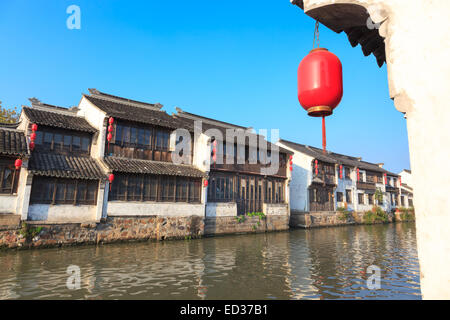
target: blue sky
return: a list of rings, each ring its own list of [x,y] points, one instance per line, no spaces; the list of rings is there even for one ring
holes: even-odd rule
[[[299,62],[312,48],[314,21],[287,0],[262,0],[257,2],[246,0],[213,1],[209,0],[183,1],[177,0],[167,1],[77,0],[39,1],[0,1],[0,99],[6,107],[29,105],[28,97],[36,97],[44,102],[67,107],[77,105],[83,93],[87,93],[87,88],[95,88],[108,93],[148,102],[160,102],[170,114],[178,106],[186,111],[241,125],[267,129],[278,128],[282,138],[305,144],[321,147],[321,119],[308,117],[297,101],[296,73]],[[396,172],[409,167],[409,159],[406,120],[394,107],[388,93],[386,66],[378,68],[374,56],[364,57],[360,47],[352,48],[345,34],[336,34],[321,25],[320,32],[320,44],[337,55],[342,61],[344,78],[344,97],[332,116],[327,118],[327,138],[328,150],[361,157],[368,162],[384,162],[386,169]],[[81,30],[70,30],[66,27],[67,7],[74,4],[81,8]]]

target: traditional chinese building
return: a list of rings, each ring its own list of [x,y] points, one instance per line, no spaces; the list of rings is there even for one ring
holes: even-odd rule
[[[22,210],[27,207],[27,198],[25,194],[26,170],[22,169],[27,166],[29,156],[28,147],[24,131],[16,129],[17,125],[10,125],[2,124],[0,127],[0,225],[18,224]],[[21,160],[20,166],[16,166],[17,160]]]
[[[397,205],[398,195],[398,187],[394,187],[398,179],[396,175],[382,168],[383,163],[377,164],[364,161],[360,158],[340,154],[328,151],[324,153],[321,149],[281,139],[277,144],[294,152],[292,178],[290,186],[291,197],[290,199],[291,213],[300,212],[323,211],[334,211],[343,206],[349,210],[361,212],[369,210],[375,205],[381,206],[384,210],[389,211]]]
[[[283,148],[267,142],[264,137],[255,133],[253,129],[228,123],[186,112],[178,108],[177,117],[194,125],[194,121],[201,122],[202,132],[210,137],[211,155],[209,174],[208,201],[207,205],[206,216],[233,216],[240,215],[250,212],[262,212],[269,215],[278,214],[288,217],[289,213],[289,158],[292,152]],[[269,169],[276,162],[274,171]]]

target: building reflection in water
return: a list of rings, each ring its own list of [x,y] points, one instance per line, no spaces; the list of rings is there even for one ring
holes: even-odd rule
[[[420,298],[419,273],[415,240],[415,230],[412,224],[403,223],[377,226],[357,226],[307,230],[251,235],[227,236],[194,240],[135,243],[38,250],[6,251],[0,252],[0,299],[36,298],[69,299],[323,299],[346,298],[386,298],[409,299]],[[382,277],[380,290],[367,290],[365,269],[371,264],[381,267]],[[70,264],[79,266],[81,273],[81,290],[69,290],[65,284],[69,275],[65,272]]]

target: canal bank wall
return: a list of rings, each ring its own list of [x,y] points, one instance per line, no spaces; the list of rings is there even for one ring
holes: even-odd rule
[[[289,217],[285,215],[257,216],[249,216],[208,217],[205,219],[199,216],[181,217],[166,217],[156,216],[144,217],[140,216],[110,217],[99,222],[75,223],[30,222],[19,224],[20,220],[7,226],[0,226],[0,249],[20,249],[53,247],[92,244],[103,244],[119,242],[136,241],[162,240],[199,238],[205,236],[248,233],[256,233],[289,230]]]
[[[382,217],[377,217],[375,214],[368,211],[364,212],[345,212],[335,211],[313,212],[291,212],[289,224],[290,228],[311,228],[328,227],[350,225],[375,224],[401,222],[414,221],[415,219],[413,210],[403,210],[405,211],[388,212]]]
[[[50,247],[73,245],[110,243],[126,241],[138,241],[195,238],[203,236],[204,230],[204,219],[198,216],[182,217],[162,217],[158,216],[143,217],[109,217],[98,223],[56,223],[28,222],[21,225],[2,227],[0,229],[0,248],[27,248]]]
[[[119,242],[200,238],[204,236],[210,236],[232,234],[271,232],[289,230],[289,228],[312,228],[362,224],[388,223],[414,220],[414,214],[402,212],[388,213],[386,221],[376,220],[367,222],[367,212],[353,212],[344,214],[340,212],[292,212],[290,216],[286,215],[255,215],[215,217],[201,217],[197,216],[181,217],[142,216],[108,217],[100,222],[74,223],[29,222],[20,224],[20,219],[11,220],[8,226],[0,226],[0,249],[17,249],[38,248],[93,244],[103,244]]]

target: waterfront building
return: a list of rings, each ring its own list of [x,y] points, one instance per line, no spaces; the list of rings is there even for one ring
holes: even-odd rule
[[[267,142],[264,137],[253,132],[248,128],[192,114],[179,109],[176,115],[167,114],[159,103],[153,104],[128,99],[89,89],[89,94],[83,94],[78,105],[69,109],[44,103],[34,98],[30,99],[32,106],[23,106],[19,124],[2,127],[0,140],[4,141],[0,149],[2,168],[2,213],[14,214],[17,221],[23,220],[37,224],[80,223],[93,225],[109,219],[147,218],[146,223],[153,223],[156,230],[165,225],[164,219],[172,217],[171,224],[180,224],[180,230],[191,227],[193,221],[201,221],[205,218],[213,218],[216,232],[230,232],[234,229],[225,230],[229,220],[248,213],[257,212],[270,216],[270,229],[287,229],[289,218],[289,158],[292,152]],[[227,151],[226,135],[229,128],[235,135]],[[14,162],[19,156],[23,162],[22,167],[14,171]],[[244,223],[239,226],[245,231],[254,225]],[[201,121],[201,128],[196,131],[195,120]],[[203,230],[202,223],[195,223]],[[225,159],[231,155],[231,162]],[[226,156],[219,161],[218,156]],[[151,220],[156,217],[163,220]],[[275,170],[270,170],[275,163]]]
[[[412,170],[404,169],[398,174],[401,178],[401,184],[400,193],[401,195],[400,204],[402,207],[411,208],[413,207],[413,179],[411,171]]]
[[[28,163],[29,155],[28,145],[26,139],[24,131],[17,129],[17,125],[12,125],[2,124],[0,127],[0,226],[12,223],[18,224],[22,210],[27,207],[28,203],[25,194],[25,183],[27,179],[26,168]],[[16,169],[16,160],[22,160],[21,166]]]
[[[210,139],[212,154],[209,176],[208,199],[206,211],[206,217],[243,215],[248,212],[262,212],[268,215],[274,215],[289,216],[289,158],[292,152],[269,142],[261,135],[255,133],[253,129],[236,125],[190,113],[177,108],[177,117],[193,124],[197,121],[201,121],[202,130]],[[271,173],[269,169],[274,161],[276,168]],[[227,138],[227,134],[233,137],[231,142]],[[278,152],[277,156],[273,151],[274,147]],[[237,137],[239,134],[242,140]]]
[[[79,115],[77,108],[68,109],[43,103],[36,99],[31,99],[31,107],[23,106],[19,126],[29,140],[33,133],[31,128],[33,124],[37,125],[34,142],[35,146],[31,154],[22,185],[25,191],[27,205],[23,206],[22,220],[35,221],[64,222],[75,222],[100,221],[104,195],[106,172],[95,155],[96,143],[95,139],[98,135],[98,130],[83,117]]]
[[[391,201],[392,194],[398,195],[398,188],[389,189],[389,183],[385,184],[384,177],[393,179],[392,184],[397,183],[397,175],[382,168],[382,163],[377,164],[364,161],[360,158],[340,154],[329,151],[325,152],[321,149],[281,139],[277,144],[293,152],[293,163],[292,180],[290,186],[291,198],[290,203],[291,213],[302,212],[330,212],[344,207],[352,211],[363,212],[371,209],[375,204],[381,207],[388,212],[397,205]]]
[[[162,105],[145,103],[119,97],[103,93],[95,89],[89,89],[90,95],[84,94],[78,106],[78,113],[86,118],[98,131],[96,156],[102,160],[108,175],[113,174],[114,179],[111,185],[106,181],[103,217],[124,216],[168,216],[187,217],[196,216],[203,217],[206,199],[202,179],[206,177],[204,159],[192,156],[196,152],[201,153],[201,144],[194,145],[189,153],[184,155],[185,163],[179,164],[173,163],[172,159],[175,148],[175,142],[179,140],[176,129],[183,128],[193,135],[193,127],[161,110]],[[112,125],[111,140],[107,141],[109,122],[112,117]]]

